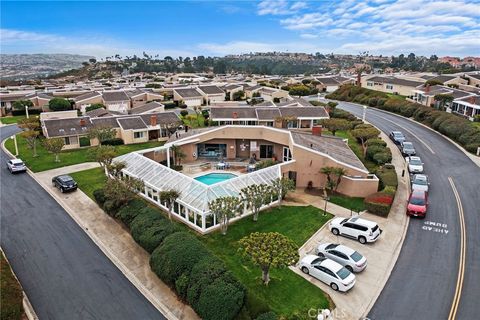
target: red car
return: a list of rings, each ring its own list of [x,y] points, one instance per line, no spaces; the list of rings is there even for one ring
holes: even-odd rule
[[[425,217],[426,215],[428,204],[428,193],[422,190],[414,190],[410,195],[408,202],[407,209],[407,215],[412,216],[421,217]]]

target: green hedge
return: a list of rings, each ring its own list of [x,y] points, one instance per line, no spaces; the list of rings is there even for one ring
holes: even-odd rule
[[[140,199],[135,199],[131,201],[127,205],[120,209],[116,217],[118,218],[130,228],[130,225],[135,218],[141,211],[143,209],[145,209],[146,205],[145,201],[143,201]]]
[[[98,190],[94,190],[93,195],[95,199],[96,203],[97,202],[102,208],[106,200],[105,194],[103,189],[96,189]]]
[[[123,139],[119,138],[114,138],[112,139],[105,140],[100,144],[105,145],[109,145],[114,146],[119,145],[123,145],[124,143]]]
[[[383,189],[387,186],[391,186],[395,188],[397,188],[398,184],[397,176],[395,170],[395,169],[392,165],[392,168],[387,168],[384,166],[380,168],[375,172],[376,176],[380,179],[379,186],[379,190]]]
[[[390,211],[390,205],[385,204],[383,203],[379,203],[365,202],[365,204],[366,210],[373,214],[384,217],[387,217]]]

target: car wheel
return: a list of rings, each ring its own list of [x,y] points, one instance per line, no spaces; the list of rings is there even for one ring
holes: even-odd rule
[[[338,291],[338,289],[339,289],[337,284],[333,283],[331,283],[330,286],[334,291]]]
[[[60,187],[61,194],[62,193],[66,192],[65,191],[64,188]]]
[[[358,240],[361,244],[365,244],[367,242],[365,237],[364,236],[360,236],[358,239]]]
[[[352,273],[353,273],[353,268],[351,266],[348,265],[344,267]]]
[[[302,267],[301,269],[303,273],[308,274],[309,274],[309,271],[307,267]]]
[[[334,235],[338,235],[339,234],[339,230],[337,228],[333,228],[331,231]]]
[[[322,253],[320,251],[317,255],[320,257],[322,257],[322,258],[326,256]]]

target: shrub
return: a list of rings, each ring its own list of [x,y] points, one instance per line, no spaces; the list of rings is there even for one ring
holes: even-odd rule
[[[13,116],[22,116],[26,115],[26,111],[24,110],[11,110],[12,117]],[[30,109],[29,107],[28,111],[29,115],[32,115],[39,114],[43,111],[40,109]]]
[[[186,110],[181,110],[180,113],[182,117],[184,117],[188,115],[188,111]]]
[[[121,206],[117,201],[107,199],[104,203],[103,206],[104,211],[108,214],[113,217],[115,217],[117,213]]]
[[[175,288],[178,296],[183,300],[185,300],[189,283],[189,278],[186,274],[182,274],[176,281],[175,284]]]
[[[374,145],[367,146],[367,149],[366,154],[369,159],[373,160],[374,155],[378,153],[381,153],[386,152],[387,148],[383,146],[374,144]]]
[[[278,318],[278,316],[273,312],[268,312],[260,315],[255,319],[258,320],[277,320]]]
[[[393,201],[393,196],[384,192],[377,192],[366,197],[364,200],[365,203],[369,202],[372,203],[380,203],[384,204],[391,205]],[[392,187],[390,186],[389,186],[390,188]]]
[[[80,137],[79,142],[80,143],[80,147],[84,147],[89,146],[91,145],[90,140],[88,137]]]
[[[468,144],[465,146],[466,150],[472,153],[476,153],[478,148],[480,147],[480,143],[471,143],[473,144]]]
[[[380,181],[379,185],[379,189],[381,190],[385,188],[387,186],[392,186],[396,188],[397,188],[398,184],[397,177],[394,167],[392,166],[393,168],[389,169],[385,166],[380,168],[376,171],[376,174]]]
[[[382,192],[387,194],[390,195],[394,196],[396,192],[396,188],[392,186],[386,186],[382,191]]]
[[[146,228],[142,233],[138,234],[136,238],[134,237],[135,241],[147,251],[151,253],[163,242],[166,237],[182,230],[175,224],[166,219],[156,221],[152,226]],[[134,230],[132,226],[132,237]]]
[[[365,202],[365,206],[366,210],[373,214],[384,217],[387,217],[390,211],[390,205],[385,204],[381,203],[377,203]]]
[[[165,283],[171,287],[174,287],[177,279],[183,274],[189,274],[194,266],[204,257],[211,254],[196,237],[186,232],[177,232],[166,237],[162,244],[155,249],[152,254],[150,260],[150,265],[152,269]]]
[[[94,190],[93,195],[96,202],[97,202],[102,208],[106,200],[105,194],[103,189],[96,189],[98,190]]]
[[[373,138],[368,140],[367,140],[366,144],[368,148],[369,147],[373,145],[377,145],[385,147],[387,146],[387,143],[380,138]]]
[[[197,312],[201,318],[211,320],[230,320],[235,318],[243,306],[245,298],[245,292],[238,287],[231,283],[225,282],[221,279],[217,279],[205,288],[203,289],[199,299]]]
[[[142,233],[143,233],[157,222],[165,219],[163,215],[156,209],[149,207],[145,208],[141,209],[134,219],[133,218],[130,224],[130,228],[132,235],[133,239],[139,238]]]
[[[391,152],[387,149],[386,149],[387,151],[374,154],[373,159],[377,164],[381,165],[392,161],[392,156]]]
[[[135,199],[131,201],[127,205],[120,209],[118,213],[117,214],[117,218],[118,218],[129,227],[132,222],[135,218],[136,216],[140,214],[141,210],[145,208],[145,202],[139,199]]]
[[[113,138],[115,139],[110,139],[102,141],[102,145],[113,145],[111,146],[119,145],[123,145],[124,143],[123,139],[119,138]]]

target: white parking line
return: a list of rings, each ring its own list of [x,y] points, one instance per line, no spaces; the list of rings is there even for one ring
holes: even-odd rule
[[[408,132],[412,135],[419,141],[433,154],[435,154],[434,150],[424,141],[417,136],[414,132],[407,128],[401,125],[394,121],[388,119],[379,115],[375,114],[375,116],[377,116],[383,119],[396,125],[404,130]]]

